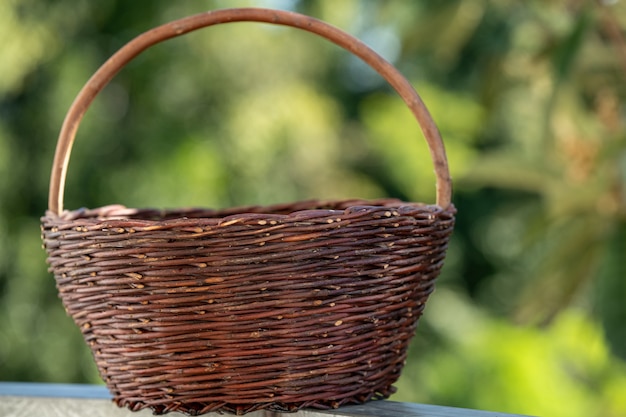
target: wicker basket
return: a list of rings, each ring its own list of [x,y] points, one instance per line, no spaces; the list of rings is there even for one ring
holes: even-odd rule
[[[43,240],[62,301],[90,347],[100,372],[118,405],[135,410],[151,407],[157,414],[176,411],[194,415],[216,410],[241,414],[255,410],[294,411],[303,407],[330,408],[389,396],[405,362],[408,345],[443,262],[456,211],[450,202],[451,188],[444,148],[439,133],[418,94],[394,67],[354,37],[318,20],[291,12],[262,9],[229,9],[209,12],[174,21],[140,35],[118,51],[88,81],[68,111],[59,138],[51,175],[49,208],[42,220]],[[313,202],[222,210],[187,209],[167,211],[112,206],[72,211],[63,210],[63,192],[69,156],[79,122],[96,95],[125,64],[151,45],[207,26],[236,21],[254,21],[291,26],[320,35],[362,58],[393,86],[417,118],[429,144],[437,176],[437,205],[408,203],[396,200]]]

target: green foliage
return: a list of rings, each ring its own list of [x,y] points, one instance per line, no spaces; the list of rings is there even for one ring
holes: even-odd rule
[[[568,416],[620,416],[626,414],[626,403],[615,393],[626,392],[626,366],[613,362],[600,326],[578,310],[567,310],[546,328],[526,326],[514,326],[502,320],[487,316],[461,297],[451,291],[440,291],[430,302],[427,320],[439,332],[444,341],[442,345],[423,354],[419,361],[411,362],[399,383],[399,392],[394,399],[406,401],[427,401],[465,407],[504,411],[533,415]]]
[[[89,351],[60,304],[40,246],[38,220],[46,208],[47,189],[55,139],[65,113],[79,89],[100,64],[134,35],[169,20],[216,7],[265,6],[294,9],[331,22],[367,42],[400,69],[420,92],[443,133],[454,180],[458,222],[438,288],[427,307],[395,399],[540,415],[612,416],[625,415],[626,298],[626,131],[625,127],[626,7],[623,3],[491,0],[327,2],[270,0],[189,2],[57,1],[10,0],[0,4],[0,292],[0,380],[99,382]],[[395,197],[416,201],[434,202],[434,177],[428,152],[417,124],[402,102],[378,76],[349,54],[308,34],[291,29],[240,23],[203,30],[156,46],[128,65],[98,97],[81,125],[69,170],[65,205],[70,209],[118,203],[133,207],[231,206],[282,202],[314,198]]]
[[[392,96],[374,95],[364,102],[362,113],[371,138],[371,146],[374,157],[382,159],[381,164],[388,169],[388,173],[377,173],[377,175],[389,175],[389,181],[396,185],[403,197],[415,201],[433,201],[435,180],[432,164],[428,163],[429,151],[418,124],[403,103]],[[482,109],[479,104],[466,97],[446,91],[433,85],[423,84],[418,88],[446,141],[447,154],[453,178],[463,176],[464,172],[476,158],[475,143],[483,117]]]

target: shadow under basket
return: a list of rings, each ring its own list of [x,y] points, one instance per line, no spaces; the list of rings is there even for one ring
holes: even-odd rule
[[[239,414],[256,410],[295,411],[303,407],[328,408],[389,397],[406,359],[407,348],[441,268],[454,222],[455,209],[450,202],[451,186],[443,143],[419,96],[397,71],[364,44],[335,28],[317,20],[294,13],[263,9],[226,9],[192,16],[152,29],[123,47],[92,76],[69,110],[60,135],[52,171],[49,208],[42,220],[42,233],[49,265],[65,308],[81,330],[101,374],[117,404],[136,411],[148,407],[158,414],[174,411],[195,415],[218,410]],[[63,192],[70,151],[80,119],[96,95],[125,63],[153,44],[206,26],[235,21],[255,21],[292,26],[321,35],[364,59],[395,88],[419,121],[431,149],[437,176],[437,204],[409,203],[391,199],[377,200],[312,201],[262,207],[249,207],[221,210],[189,209],[174,210],[130,209],[119,205],[71,211],[63,210]]]

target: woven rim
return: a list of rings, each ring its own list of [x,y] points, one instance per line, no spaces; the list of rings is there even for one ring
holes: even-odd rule
[[[49,211],[57,215],[63,213],[64,188],[71,150],[79,124],[86,111],[97,95],[124,66],[142,52],[151,46],[169,39],[206,27],[224,23],[250,21],[289,26],[316,34],[334,43],[359,57],[381,75],[398,93],[415,116],[422,130],[429,147],[436,175],[436,204],[447,210],[451,204],[451,180],[443,142],[437,127],[418,93],[396,68],[362,42],[352,36],[333,26],[311,17],[292,12],[258,8],[238,8],[217,10],[191,16],[170,22],[147,31],[129,42],[108,59],[92,76],[78,94],[67,113],[59,135],[52,168],[49,192]]]

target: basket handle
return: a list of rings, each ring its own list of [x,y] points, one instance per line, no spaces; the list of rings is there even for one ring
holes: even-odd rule
[[[67,171],[71,150],[80,121],[95,97],[126,64],[149,47],[166,40],[206,27],[223,23],[250,21],[289,26],[314,33],[334,43],[359,57],[376,71],[397,91],[416,118],[428,143],[436,175],[436,204],[447,210],[451,203],[451,180],[443,142],[439,132],[432,118],[420,97],[410,83],[401,75],[397,69],[361,41],[337,28],[314,18],[293,12],[258,8],[236,8],[211,11],[176,20],[154,28],[136,37],[116,52],[97,70],[80,91],[66,114],[59,136],[52,168],[49,192],[49,210],[58,215],[63,211],[64,190]]]

